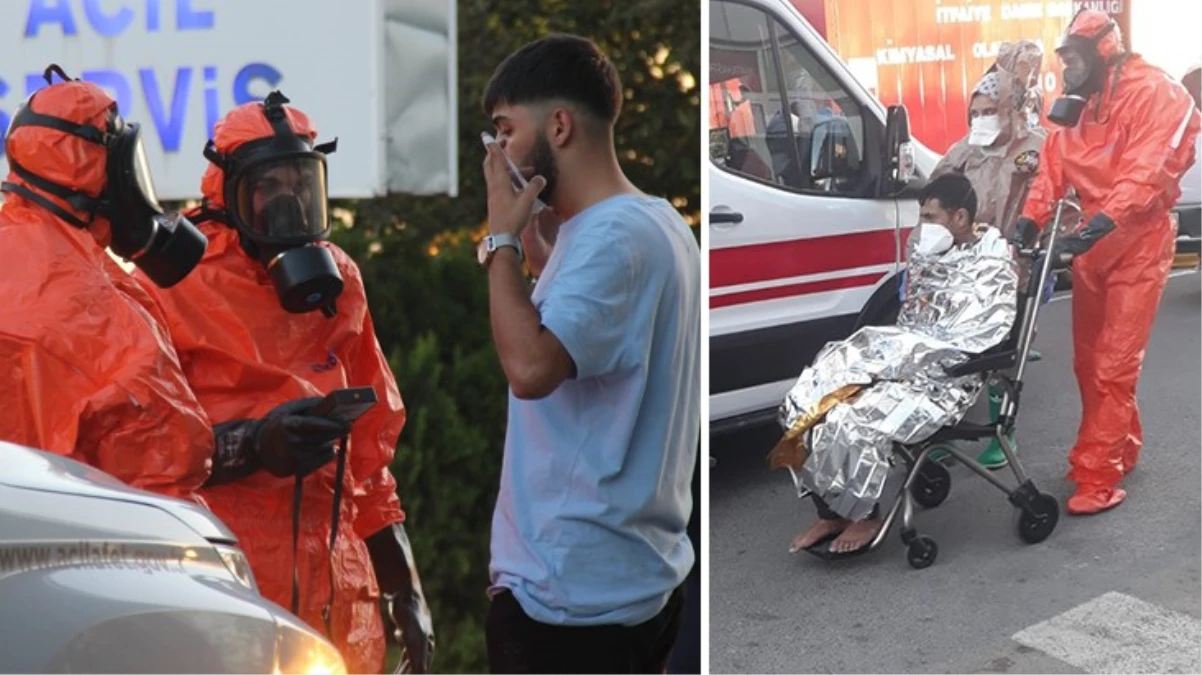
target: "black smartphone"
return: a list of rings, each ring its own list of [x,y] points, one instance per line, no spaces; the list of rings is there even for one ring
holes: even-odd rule
[[[309,415],[326,417],[352,423],[364,414],[377,403],[377,398],[373,388],[369,386],[342,389],[336,390],[327,395],[324,399],[308,411]]]

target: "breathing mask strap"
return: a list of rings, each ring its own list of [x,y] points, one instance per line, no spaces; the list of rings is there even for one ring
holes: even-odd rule
[[[207,202],[202,202],[200,206],[186,214],[188,218],[195,226],[205,222],[216,222],[224,225],[228,225],[226,216],[223,211],[211,208]]]
[[[22,185],[7,181],[0,184],[0,191],[21,196],[33,202],[74,226],[80,229],[87,229],[90,224],[63,209],[50,200]]]
[[[96,212],[106,210],[107,203],[48,180],[24,168],[14,158],[9,157],[10,169],[33,187],[60,198],[76,210],[88,213],[88,220],[81,219],[44,196],[20,184],[7,181],[0,185],[0,190],[17,194],[35,203],[82,230],[88,228],[94,220]]]
[[[275,136],[287,137],[296,135],[288,122],[284,104],[290,103],[289,99],[279,91],[272,91],[263,102],[265,116],[271,124]],[[338,138],[331,141],[313,146],[313,151],[326,155],[332,154],[337,151]]]
[[[276,136],[285,137],[295,135],[288,122],[286,112],[283,106],[291,101],[278,90],[270,93],[263,102],[264,114],[271,125]]]
[[[230,223],[227,211],[212,208],[207,202],[202,202],[199,208],[189,212],[187,216],[194,225],[199,225],[205,222],[214,222],[238,230]],[[259,247],[238,231],[238,241],[244,252],[252,258],[258,260],[260,251]]]

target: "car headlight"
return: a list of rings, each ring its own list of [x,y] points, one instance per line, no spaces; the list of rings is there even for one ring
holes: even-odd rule
[[[275,671],[276,675],[347,675],[347,669],[341,656],[331,644],[313,634],[299,631],[286,626],[281,626],[280,630]]]
[[[229,572],[241,583],[247,588],[258,593],[257,585],[247,558],[242,550],[235,547],[220,545],[215,545],[215,548]]]

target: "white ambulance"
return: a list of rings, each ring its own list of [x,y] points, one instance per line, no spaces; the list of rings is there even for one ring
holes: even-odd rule
[[[797,376],[826,342],[845,337],[860,325],[891,322],[899,309],[898,284],[905,239],[918,220],[917,191],[940,157],[910,138],[907,111],[898,105],[886,109],[787,0],[710,0],[709,144],[708,239],[710,262],[710,427],[713,434],[769,420]]]
[[[1202,133],[1196,139],[1196,159],[1194,163],[1183,176],[1180,183],[1182,194],[1173,210],[1178,220],[1177,253],[1202,254]],[[1186,72],[1181,81],[1193,98],[1197,107],[1202,111],[1202,59],[1192,65]]]

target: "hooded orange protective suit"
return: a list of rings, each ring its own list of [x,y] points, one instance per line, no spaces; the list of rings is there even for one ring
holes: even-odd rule
[[[259,418],[284,401],[324,395],[338,388],[372,385],[380,402],[355,422],[350,439],[337,541],[332,557],[329,548],[336,464],[332,462],[305,479],[297,565],[300,587],[300,618],[323,632],[322,607],[330,603],[330,638],[342,653],[351,672],[379,672],[383,664],[385,642],[379,606],[380,596],[365,538],[404,518],[389,468],[406,413],[395,381],[376,339],[358,267],[338,246],[322,241],[333,255],[345,284],[334,319],[317,312],[295,315],[284,310],[264,266],[245,253],[235,227],[211,221],[198,225],[210,240],[205,257],[189,278],[167,290],[143,283],[160,300],[190,385],[214,423],[244,418]],[[259,471],[244,479],[203,490],[211,509],[233,530],[245,550],[263,595],[286,608],[290,607],[293,575],[292,513],[294,480]],[[274,134],[259,102],[237,107],[216,125],[214,142],[219,153],[230,154],[240,145]],[[211,163],[201,182],[206,209],[219,212],[225,209],[224,172]],[[299,134],[315,138],[316,133],[308,117],[294,108],[285,108],[289,125]]]
[[[1022,214],[1044,228],[1053,214],[1054,203],[1072,186],[1081,200],[1084,221],[1101,212],[1112,220],[1116,228],[1073,262],[1073,311],[1074,365],[1082,400],[1082,417],[1076,444],[1070,452],[1070,479],[1078,483],[1078,497],[1093,489],[1111,495],[1094,507],[1069,503],[1070,512],[1091,512],[1121,501],[1122,493],[1116,488],[1123,475],[1134,467],[1142,446],[1142,428],[1136,400],[1136,384],[1157,308],[1174,256],[1176,232],[1169,213],[1181,193],[1178,181],[1193,162],[1200,120],[1191,97],[1182,86],[1135,54],[1123,54],[1118,29],[1101,38],[1097,52],[1108,63],[1103,91],[1092,97],[1077,127],[1053,129],[1043,147],[1043,166],[1032,186]],[[1070,34],[1091,38],[1099,35],[1109,20],[1105,13],[1089,10],[1078,15],[1069,29]]]
[[[20,194],[9,193],[0,211],[0,250],[11,252],[0,278],[0,353],[0,440],[50,451],[90,464],[133,486],[180,498],[191,498],[209,475],[214,439],[208,420],[189,388],[156,304],[106,252],[111,224],[99,216],[87,231],[76,227]],[[106,186],[106,148],[48,127],[20,126],[5,140],[8,156],[34,174],[77,190],[98,196]],[[104,129],[115,102],[100,88],[87,82],[57,82],[37,93],[29,103],[34,112]],[[30,189],[81,219],[87,218],[56,197],[38,190],[11,171],[7,180]]]

